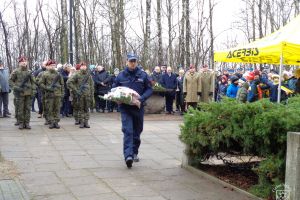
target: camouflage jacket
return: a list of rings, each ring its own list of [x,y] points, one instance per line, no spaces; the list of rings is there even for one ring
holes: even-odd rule
[[[40,87],[45,93],[46,97],[63,96],[64,94],[64,82],[62,77],[57,71],[53,70],[46,70],[41,76],[38,81],[38,83]]]
[[[71,92],[76,94],[79,95],[91,96],[91,98],[94,94],[94,84],[91,75],[86,71],[80,70],[80,71],[76,73],[69,78],[67,82],[67,86],[70,90]]]
[[[36,88],[35,86],[35,82],[31,72],[27,68],[23,68],[19,67],[20,68],[15,69],[10,76],[10,78],[9,82],[11,89],[12,87],[15,95],[24,96],[29,96],[33,95]]]

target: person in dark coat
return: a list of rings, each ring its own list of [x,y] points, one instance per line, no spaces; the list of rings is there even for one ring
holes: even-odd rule
[[[177,80],[176,75],[172,72],[172,68],[171,67],[167,67],[167,71],[166,73],[162,75],[162,80],[161,82],[162,86],[169,90],[170,91],[167,91],[165,95],[166,105],[166,110],[167,114],[172,114],[174,113],[173,108],[173,102],[175,98],[175,91],[177,87]]]
[[[294,73],[294,75],[297,80],[295,83],[295,92],[296,94],[300,94],[300,68],[297,68]]]
[[[37,99],[38,105],[38,110],[39,108],[38,114],[39,114],[38,118],[42,118],[43,110],[43,92],[40,86],[39,85],[39,80],[44,72],[46,71],[46,62],[43,62],[41,68],[38,69],[34,71],[32,75],[33,75],[36,81],[37,86],[36,93],[37,91],[36,96],[33,97],[32,102],[32,109],[33,111],[35,98]]]
[[[39,101],[38,102],[38,106],[40,112],[40,105],[42,104],[39,104],[40,101],[38,93],[38,90],[36,90],[32,96],[31,109],[32,112],[36,112],[35,107],[35,100]],[[41,71],[41,70],[40,66],[38,62],[34,63],[34,69],[32,73],[33,77],[36,78]]]
[[[63,116],[69,117],[69,115],[71,112],[71,107],[70,94],[70,90],[68,88],[66,83],[69,77],[70,69],[71,69],[71,65],[67,64],[65,64],[62,69],[60,73],[63,78],[64,82],[64,94],[62,104],[61,111],[60,111],[62,116],[65,117]]]
[[[151,80],[155,82],[156,83],[161,83],[162,74],[161,73],[159,65],[158,67],[157,65],[154,69],[154,70],[151,75]]]
[[[119,70],[120,69],[116,68],[115,67],[114,72],[111,76],[110,74],[109,89],[111,89],[113,84],[114,84],[115,80],[119,73]],[[117,104],[113,101],[109,101],[107,102],[108,104],[108,112],[112,112],[116,109],[118,113],[119,111]]]
[[[260,84],[260,80],[256,78],[255,77],[254,75],[254,81],[253,79],[250,83],[250,91],[248,92],[247,101],[250,102],[254,102],[259,100],[258,85]]]
[[[270,88],[270,101],[274,103],[276,103],[278,99],[278,89],[280,78],[280,76],[276,74],[275,73],[272,77],[272,81],[270,85],[269,84]],[[280,102],[283,102],[287,100],[287,98],[288,98],[286,93],[282,90],[281,91],[281,95]]]
[[[124,136],[123,141],[123,151],[125,162],[128,168],[131,168],[133,161],[138,162],[139,160],[138,154],[141,141],[140,137],[143,130],[144,118],[144,108],[145,102],[151,95],[153,91],[147,74],[143,71],[137,67],[137,56],[133,54],[129,54],[127,57],[127,65],[123,71],[117,76],[113,85],[113,88],[120,86],[127,87],[137,92],[140,96],[139,100],[142,106],[139,109],[137,106],[125,104],[120,104],[119,107],[121,113],[122,131]]]
[[[183,88],[184,74],[184,70],[182,69],[180,70],[179,71],[179,76],[177,77],[177,81],[176,98],[176,106],[177,110],[180,112],[181,116],[185,110],[185,106],[183,92]]]
[[[228,85],[228,81],[227,76],[224,75],[220,77],[220,81],[218,83],[217,99],[217,100],[219,103],[222,99],[222,97],[226,96],[227,89]]]
[[[11,114],[8,109],[9,97],[10,88],[9,83],[9,70],[8,68],[4,68],[2,60],[0,60],[0,117],[2,117],[9,118]],[[3,111],[2,108],[2,104],[3,106]]]
[[[94,81],[96,86],[97,95],[96,104],[96,111],[99,112],[100,110],[101,109],[104,114],[106,106],[106,101],[102,99],[99,98],[98,95],[103,96],[107,93],[109,89],[109,85],[110,79],[109,75],[106,71],[104,67],[100,65],[97,66],[97,71],[95,75]]]

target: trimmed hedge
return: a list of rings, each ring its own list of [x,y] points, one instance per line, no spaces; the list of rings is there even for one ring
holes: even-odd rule
[[[286,144],[287,132],[300,132],[300,97],[292,97],[286,105],[272,103],[267,99],[252,103],[241,104],[231,99],[224,99],[222,103],[199,104],[197,109],[189,109],[187,114],[184,117],[184,123],[181,127],[181,132],[180,139],[191,148],[188,153],[191,157],[194,164],[198,164],[209,157],[209,155],[216,154],[220,152],[235,153],[243,155],[251,155],[266,158],[259,163],[258,167],[252,168],[259,177],[259,184],[249,190],[256,195],[264,198],[272,196],[272,188],[281,183],[284,182],[285,168]]]

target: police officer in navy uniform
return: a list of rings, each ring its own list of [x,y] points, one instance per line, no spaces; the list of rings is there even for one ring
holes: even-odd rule
[[[141,143],[140,136],[143,129],[144,113],[144,106],[145,102],[151,95],[153,91],[147,74],[139,68],[137,66],[137,56],[133,54],[129,54],[127,57],[127,65],[123,71],[116,77],[113,87],[124,86],[133,89],[140,95],[141,109],[136,106],[124,104],[120,104],[119,106],[121,114],[122,126],[122,131],[124,135],[123,144],[123,152],[125,161],[128,168],[131,168],[133,161],[137,162],[139,161],[138,154],[138,150]]]

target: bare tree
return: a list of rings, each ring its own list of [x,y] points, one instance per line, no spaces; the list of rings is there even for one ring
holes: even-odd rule
[[[5,44],[6,57],[7,65],[10,71],[12,71],[12,66],[11,55],[9,45],[8,38],[9,40],[8,35],[8,33],[5,22],[3,20],[2,13],[0,10],[0,22],[2,26],[4,36]]]
[[[190,4],[189,0],[185,0],[185,14],[186,30],[185,28],[186,32],[185,38],[186,40],[185,52],[186,54],[186,66],[190,67],[190,33],[191,29],[190,22],[190,10],[189,6]]]
[[[263,36],[263,29],[262,14],[263,16],[262,9],[263,5],[262,2],[263,4],[262,0],[258,0],[258,17],[259,15],[258,19],[259,18],[258,22],[259,34],[259,38],[262,38]]]
[[[60,60],[62,63],[66,63],[69,59],[68,58],[68,33],[67,29],[68,21],[67,4],[66,0],[61,0],[61,17],[60,21],[61,23],[60,40]]]
[[[168,26],[168,36],[169,34],[168,43],[168,53],[169,53],[168,57],[169,65],[172,66],[174,65],[173,58],[173,44],[172,46],[173,39],[172,32],[173,30],[172,25],[173,27],[172,22],[173,10],[172,5],[172,1],[170,0],[166,0],[167,10]]]
[[[299,5],[300,1],[298,0],[294,0],[295,12],[295,16],[299,15]]]
[[[185,40],[184,42],[185,34],[185,18],[186,18],[185,14],[187,13],[185,13],[186,7],[185,9],[186,5],[186,0],[182,0],[182,15],[181,20],[180,24],[181,22],[181,27],[179,39],[180,43],[180,63],[181,67],[185,67]]]
[[[209,18],[210,26],[209,30],[210,34],[210,65],[213,70],[214,68],[214,42],[213,25],[213,15],[214,3],[212,3],[212,0],[209,0]]]
[[[74,27],[75,45],[75,62],[78,63],[82,60],[83,60],[83,48],[82,33],[82,29],[81,27],[82,23],[80,9],[81,1],[79,0],[75,0],[74,9]]]
[[[162,40],[162,33],[161,16],[161,0],[157,0],[157,28],[158,34],[157,32],[158,38],[158,64],[160,67],[163,63],[163,57]]]
[[[150,57],[149,53],[150,43],[150,38],[151,32],[150,28],[151,20],[151,0],[146,0],[146,17],[145,22],[144,39],[143,50],[142,63],[143,66],[149,69],[149,65]]]

